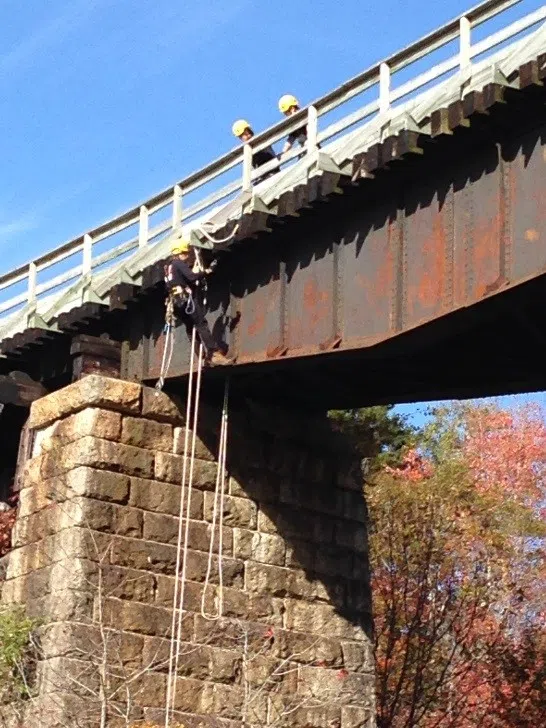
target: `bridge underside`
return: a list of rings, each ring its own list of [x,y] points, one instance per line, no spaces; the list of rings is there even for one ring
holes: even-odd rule
[[[234,396],[266,401],[276,404],[290,402],[307,410],[360,407],[377,404],[478,397],[546,390],[546,317],[543,310],[546,297],[546,275],[472,307],[447,315],[431,323],[373,346],[349,351],[337,350],[323,354],[231,367],[231,391]],[[225,371],[217,368],[208,373],[205,379],[205,396],[219,397],[223,389]],[[171,378],[168,386],[177,392],[184,385],[185,377]]]
[[[517,91],[493,86],[472,97],[471,103],[439,110],[435,134],[391,138],[354,161],[354,178],[315,178],[279,198],[279,214],[266,219],[267,229],[232,245],[222,256],[209,290],[209,322],[236,361],[230,371],[233,395],[278,403],[285,400],[310,409],[354,407],[382,403],[493,395],[546,389],[544,304],[546,291],[546,129],[544,118],[545,89],[535,73],[528,88]],[[110,307],[87,304],[59,318],[59,332],[30,330],[2,343],[0,374],[18,368],[53,390],[71,378],[74,335],[107,336],[121,343],[121,373],[125,378],[150,382],[158,377],[165,343],[163,263],[146,269],[142,289],[123,284],[110,295]],[[183,325],[178,327],[167,387],[181,388],[188,371],[189,341]],[[225,370],[212,369],[205,374],[205,396],[213,397],[222,390]]]
[[[233,247],[224,255],[209,296],[210,320],[217,336],[225,341],[237,364],[231,371],[234,391],[272,402],[287,398],[310,407],[354,407],[378,403],[481,396],[546,389],[546,377],[542,359],[546,338],[544,315],[546,274],[546,126],[536,111],[545,104],[542,87],[527,106],[496,105],[488,115],[475,115],[469,127],[456,129],[454,135],[422,143],[423,153],[387,165],[372,178],[302,209],[288,222],[272,222],[272,231]],[[157,378],[163,348],[161,295],[137,306],[139,314],[131,317],[132,331],[123,356],[127,376],[140,379]],[[185,374],[189,363],[187,332],[179,327],[170,375],[175,380]],[[206,380],[212,390],[223,375],[211,371]]]

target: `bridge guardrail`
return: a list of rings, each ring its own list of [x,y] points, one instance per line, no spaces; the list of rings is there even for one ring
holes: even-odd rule
[[[242,190],[250,189],[254,180],[268,170],[266,165],[257,170],[252,169],[252,153],[273,144],[307,123],[308,140],[304,153],[309,153],[360,122],[376,114],[387,113],[393,104],[406,98],[448,73],[458,70],[467,72],[476,57],[487,53],[546,19],[546,4],[511,22],[474,44],[471,38],[472,30],[498,16],[508,15],[507,11],[527,0],[487,0],[346,82],[301,110],[293,116],[276,124],[253,138],[251,143],[238,147],[126,212],[50,251],[0,276],[0,319],[26,305],[31,309],[40,297],[98,268],[114,264],[132,251],[145,248],[172,230],[190,221],[203,212],[227,200]],[[396,88],[392,88],[392,79],[395,74],[458,40],[458,48],[455,54],[410,78]],[[374,99],[319,131],[319,121],[332,111],[336,111],[374,87],[378,90]],[[183,200],[238,168],[242,169],[238,178],[228,183],[184,209]],[[63,271],[38,282],[39,276],[77,255],[80,261]],[[294,149],[280,159],[284,166],[303,154],[301,149]],[[116,236],[133,227],[137,233],[119,244],[115,242]],[[98,254],[98,243],[112,242],[113,247]],[[14,288],[20,291],[6,298],[5,293]],[[157,225],[153,222],[160,214],[164,217]]]

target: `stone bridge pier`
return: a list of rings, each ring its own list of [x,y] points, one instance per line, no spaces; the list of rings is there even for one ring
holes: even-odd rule
[[[186,728],[235,728],[241,726],[293,726],[301,728],[371,728],[375,725],[366,508],[359,459],[341,435],[332,431],[327,420],[295,412],[266,410],[249,403],[231,411],[223,527],[222,587],[218,565],[218,532],[214,540],[210,585],[205,591],[214,505],[220,412],[204,405],[200,416],[191,502],[181,649],[176,692],[176,720]],[[141,385],[92,374],[33,403],[29,424],[35,434],[32,456],[25,465],[14,543],[2,591],[2,604],[21,604],[39,621],[39,662],[31,677],[34,698],[25,701],[23,722],[16,723],[15,708],[4,708],[4,725],[30,728],[123,726],[164,720],[177,552],[184,438],[184,407],[174,398]],[[222,600],[222,617],[211,619]]]

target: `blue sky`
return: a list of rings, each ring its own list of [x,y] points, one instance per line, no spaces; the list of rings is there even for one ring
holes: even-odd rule
[[[487,401],[493,402],[506,409],[516,408],[528,404],[538,404],[546,417],[546,393],[544,392],[503,396],[501,397],[491,398]],[[397,405],[394,411],[407,417],[409,422],[417,427],[423,426],[429,418],[429,413],[432,407],[448,403],[448,401],[443,402],[431,402],[415,404],[413,403]],[[481,400],[473,400],[478,402]]]
[[[283,92],[294,92],[306,103],[464,10],[471,0],[439,0],[431,14],[423,0],[384,0],[380,3],[364,3],[360,0],[279,0],[269,3],[250,0],[74,0],[3,0],[0,18],[0,152],[3,166],[0,178],[0,267],[3,271],[69,239],[141,201],[234,146],[230,123],[238,117],[250,118],[258,130],[278,120],[277,99]]]
[[[305,103],[326,92],[367,67],[467,9],[472,0],[439,0],[432,5],[421,0],[386,0],[370,3],[354,0],[281,0],[267,3],[256,0],[36,0],[3,0],[0,15],[0,153],[2,161],[0,180],[0,273],[128,209],[234,146],[230,128],[234,118],[249,118],[257,131],[280,119],[275,102],[282,93],[293,92]]]

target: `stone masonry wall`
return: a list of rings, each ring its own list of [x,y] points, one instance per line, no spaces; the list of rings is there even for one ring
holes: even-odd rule
[[[223,618],[214,622],[201,614],[213,509],[219,412],[204,408],[199,427],[191,511],[181,654],[176,698],[177,720],[186,728],[234,728],[243,725],[350,728],[374,726],[370,602],[365,509],[358,460],[324,422],[247,406],[230,414],[228,457],[229,478],[223,529]],[[136,384],[92,375],[34,403],[29,424],[37,431],[33,456],[26,466],[12,551],[2,592],[3,604],[25,604],[28,613],[43,620],[40,629],[41,657],[34,679],[37,698],[27,702],[23,728],[97,728],[103,707],[109,726],[127,726],[143,720],[162,722],[165,701],[183,457],[184,411],[172,398]],[[204,604],[213,613],[220,597],[216,558]],[[4,726],[17,725],[12,713],[4,709]]]

